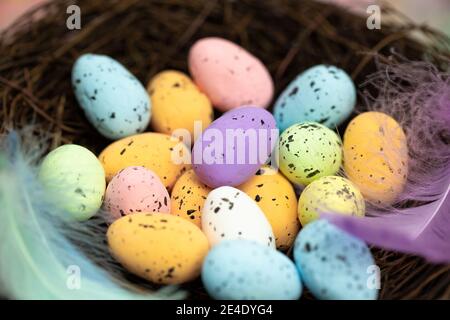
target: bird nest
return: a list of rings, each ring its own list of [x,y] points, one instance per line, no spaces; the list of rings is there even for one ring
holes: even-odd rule
[[[378,30],[368,30],[365,18],[333,6],[310,1],[295,1],[281,0],[273,1],[189,0],[127,0],[82,0],[78,1],[54,1],[33,10],[0,35],[0,134],[11,128],[21,128],[33,123],[36,133],[51,133],[51,148],[67,143],[78,143],[98,153],[109,143],[87,121],[73,94],[70,78],[72,66],[77,57],[88,52],[106,54],[121,62],[145,84],[159,71],[170,68],[187,72],[187,57],[189,48],[196,39],[207,36],[220,36],[238,43],[261,59],[273,76],[277,95],[300,72],[313,65],[325,63],[336,65],[349,73],[357,85],[363,83],[367,76],[377,70],[377,60],[387,64],[396,62],[392,55],[393,51],[410,60],[429,60],[439,67],[448,62],[450,55],[450,41],[442,35],[424,26],[417,26],[392,8],[382,8],[382,22],[389,20]],[[373,252],[381,271],[380,299],[427,299],[450,298],[450,265],[429,265],[421,258],[373,248]],[[81,9],[81,30],[69,30],[66,25],[67,7],[75,2]],[[191,299],[207,298],[199,281],[184,286],[189,290]],[[365,101],[358,101],[357,112],[365,109]],[[376,88],[365,87],[376,97]]]

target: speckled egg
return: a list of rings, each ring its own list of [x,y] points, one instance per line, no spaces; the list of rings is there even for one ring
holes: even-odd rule
[[[132,166],[119,171],[112,179],[109,183],[106,190],[104,203],[104,207],[108,212],[113,221],[125,215],[141,212],[155,212],[166,213],[170,212],[170,197],[166,189],[156,174],[150,170],[139,166]]]
[[[279,153],[279,167],[283,174],[292,182],[299,185],[306,185],[320,177],[337,174],[342,161],[342,144],[340,139],[337,134],[323,125],[313,122],[306,122],[293,125],[284,131],[280,136],[278,149]]]
[[[353,81],[345,71],[334,66],[326,65],[318,65],[306,70],[295,78],[282,93],[275,103],[274,109],[274,113],[277,125],[282,131],[294,124],[299,122],[312,121],[323,124],[328,127],[333,129],[344,121],[353,111],[356,101],[356,90]]]
[[[148,125],[151,115],[151,103],[148,95],[145,89],[136,77],[128,71],[125,67],[115,60],[105,55],[89,54],[84,54],[77,59],[73,67],[72,74],[72,83],[75,95],[81,107],[84,111],[89,121],[101,134],[110,139],[118,139],[144,131]]]
[[[58,206],[65,210],[70,216],[64,218],[82,221],[90,218],[100,209],[105,191],[105,174],[101,164],[93,153],[87,149],[81,146],[73,144],[68,144],[59,147],[50,152],[43,160],[39,168],[38,177],[48,194]]]
[[[244,106],[225,113],[211,124],[195,142],[192,153],[193,169],[200,180],[212,188],[223,186],[236,186],[244,182],[255,174],[258,169],[267,161],[278,137],[278,132],[273,116],[266,110],[252,106]]]
[[[175,139],[168,135],[157,133],[144,133],[124,138],[112,143],[103,150],[99,156],[100,161],[105,169],[106,177],[108,181],[121,170],[130,166],[142,166],[154,172],[160,179],[165,187],[170,190],[179,176],[185,171],[190,168],[190,152],[183,143]],[[183,158],[186,162],[182,162]]]
[[[376,265],[369,249],[365,243],[339,229],[325,220],[320,219],[310,223],[300,231],[294,246],[294,259],[304,284],[316,298],[324,300],[375,300],[378,294],[379,275],[373,270],[379,270]]]
[[[229,240],[221,243],[213,248],[206,257],[202,268],[202,281],[209,295],[215,299],[228,300],[295,300],[300,297],[302,290],[302,285],[300,277],[293,262],[283,254],[256,242],[245,240]]]
[[[263,166],[253,177],[243,184],[237,187],[251,197],[258,205],[265,215],[271,225],[275,238],[276,245],[278,249],[285,250],[291,247],[299,230],[299,223],[297,213],[297,198],[294,189],[288,180],[278,171],[268,166]]]
[[[273,97],[274,87],[272,79],[268,71],[261,61],[243,48],[228,40],[214,37],[199,39],[190,49],[188,61],[190,72],[195,82],[203,92],[205,92],[211,100],[214,106],[221,111],[226,111],[244,105],[254,105],[260,107],[266,108],[269,104]]]
[[[158,132],[170,134],[177,129],[185,129],[189,131],[192,141],[194,138],[194,127],[195,121],[201,129],[205,129],[212,121],[214,117],[212,106],[207,96],[200,91],[190,78],[181,72],[172,70],[168,70],[157,74],[151,81],[148,86],[148,91],[150,95],[152,103],[152,113],[151,124],[153,129]]]
[[[245,193],[233,187],[224,186],[213,190],[209,193],[204,205],[202,213],[202,229],[208,239],[211,246],[213,246],[224,240],[242,239],[253,240],[271,248],[275,248],[275,238],[270,224],[264,214],[256,203]]]
[[[392,118],[385,114],[377,112],[365,112],[354,118],[349,124],[344,135],[344,169],[347,176],[354,184],[358,186],[364,196],[367,200],[380,205],[388,205],[392,203],[396,200],[403,190],[407,179],[408,169],[408,150],[406,137],[400,125]]]
[[[108,229],[107,234],[108,244],[111,252],[115,259],[120,263],[130,272],[157,284],[180,284],[195,279],[200,273],[202,263],[209,249],[208,242],[201,230],[191,223],[177,216],[162,214],[138,213],[117,219]]]
[[[172,189],[171,200],[171,213],[186,219],[192,222],[201,228],[201,216],[204,203],[211,189],[199,180],[192,169],[185,172],[177,181]]]
[[[326,176],[312,182],[304,189],[300,196],[298,206],[298,214],[300,222],[304,226],[308,223],[317,219],[321,213],[337,213],[347,215],[360,216],[364,216],[365,212],[365,204],[363,196],[357,187],[347,179],[336,176]]]

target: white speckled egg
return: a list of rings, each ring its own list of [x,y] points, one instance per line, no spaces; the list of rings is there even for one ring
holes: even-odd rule
[[[320,219],[310,223],[301,230],[294,244],[294,259],[304,284],[316,298],[326,300],[345,300],[349,299],[360,300],[372,300],[377,298],[378,293],[377,286],[379,282],[379,270],[375,263],[370,251],[365,243],[341,230],[327,221]]]
[[[270,224],[264,214],[256,203],[245,193],[235,188],[227,186],[223,186],[213,190],[207,195],[202,212],[202,229],[209,241],[212,247],[223,240],[242,239],[253,240],[275,249],[275,238]]]
[[[128,71],[125,67],[115,60],[105,55],[88,54],[84,54],[77,59],[73,67],[72,74],[72,83],[74,92],[77,99],[86,116],[90,122],[101,134],[110,139],[118,139],[138,133],[143,132],[149,124],[151,113],[151,104],[150,99],[146,90],[135,76]]]
[[[205,260],[202,267],[202,280],[207,291],[214,299],[239,300],[254,300],[259,299],[263,300],[267,299],[274,300],[294,300],[300,297],[302,290],[302,285],[300,277],[293,262],[283,254],[258,243],[253,241],[243,240],[229,240],[223,242],[216,246],[210,251]]]
[[[329,128],[333,128],[341,123],[350,115],[354,108],[356,101],[356,90],[353,81],[345,71],[334,66],[328,65],[317,65],[306,70],[295,78],[281,94],[275,104],[274,109],[274,114],[277,124],[281,131],[298,122],[313,121],[323,124]]]

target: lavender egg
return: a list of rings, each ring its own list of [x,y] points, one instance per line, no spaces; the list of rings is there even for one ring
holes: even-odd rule
[[[251,106],[243,106],[229,111],[213,122],[196,141],[193,148],[192,157],[193,169],[200,180],[212,188],[223,186],[237,186],[244,182],[254,175],[258,170],[269,158],[278,137],[275,120],[271,113],[262,108]]]

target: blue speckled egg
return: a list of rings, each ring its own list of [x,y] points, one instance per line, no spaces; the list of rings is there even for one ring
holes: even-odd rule
[[[125,67],[115,60],[105,55],[88,54],[84,54],[77,59],[73,67],[72,74],[72,83],[75,95],[86,116],[91,123],[101,134],[110,139],[118,139],[138,133],[143,132],[149,124],[151,113],[151,103],[147,92],[138,79],[128,71]]]
[[[216,299],[245,300],[294,300],[300,297],[302,290],[302,286],[300,277],[293,262],[283,254],[279,252],[253,241],[245,240],[226,240],[214,247],[209,253],[205,259],[202,269],[202,280],[205,287],[210,296]]]
[[[299,122],[310,121],[314,121],[322,124],[332,129],[343,122],[351,113],[354,108],[356,101],[356,90],[353,81],[345,71],[333,66],[327,65],[318,65],[308,69],[296,77],[280,95],[274,106],[274,114],[278,128],[282,131],[294,124]]]
[[[306,225],[299,234],[294,245],[294,259],[305,285],[317,299],[345,300],[349,299],[362,300],[373,300],[377,298],[378,292],[376,288],[379,281],[379,275],[373,270],[378,270],[370,251],[365,243],[341,230],[327,221],[319,219]]]

